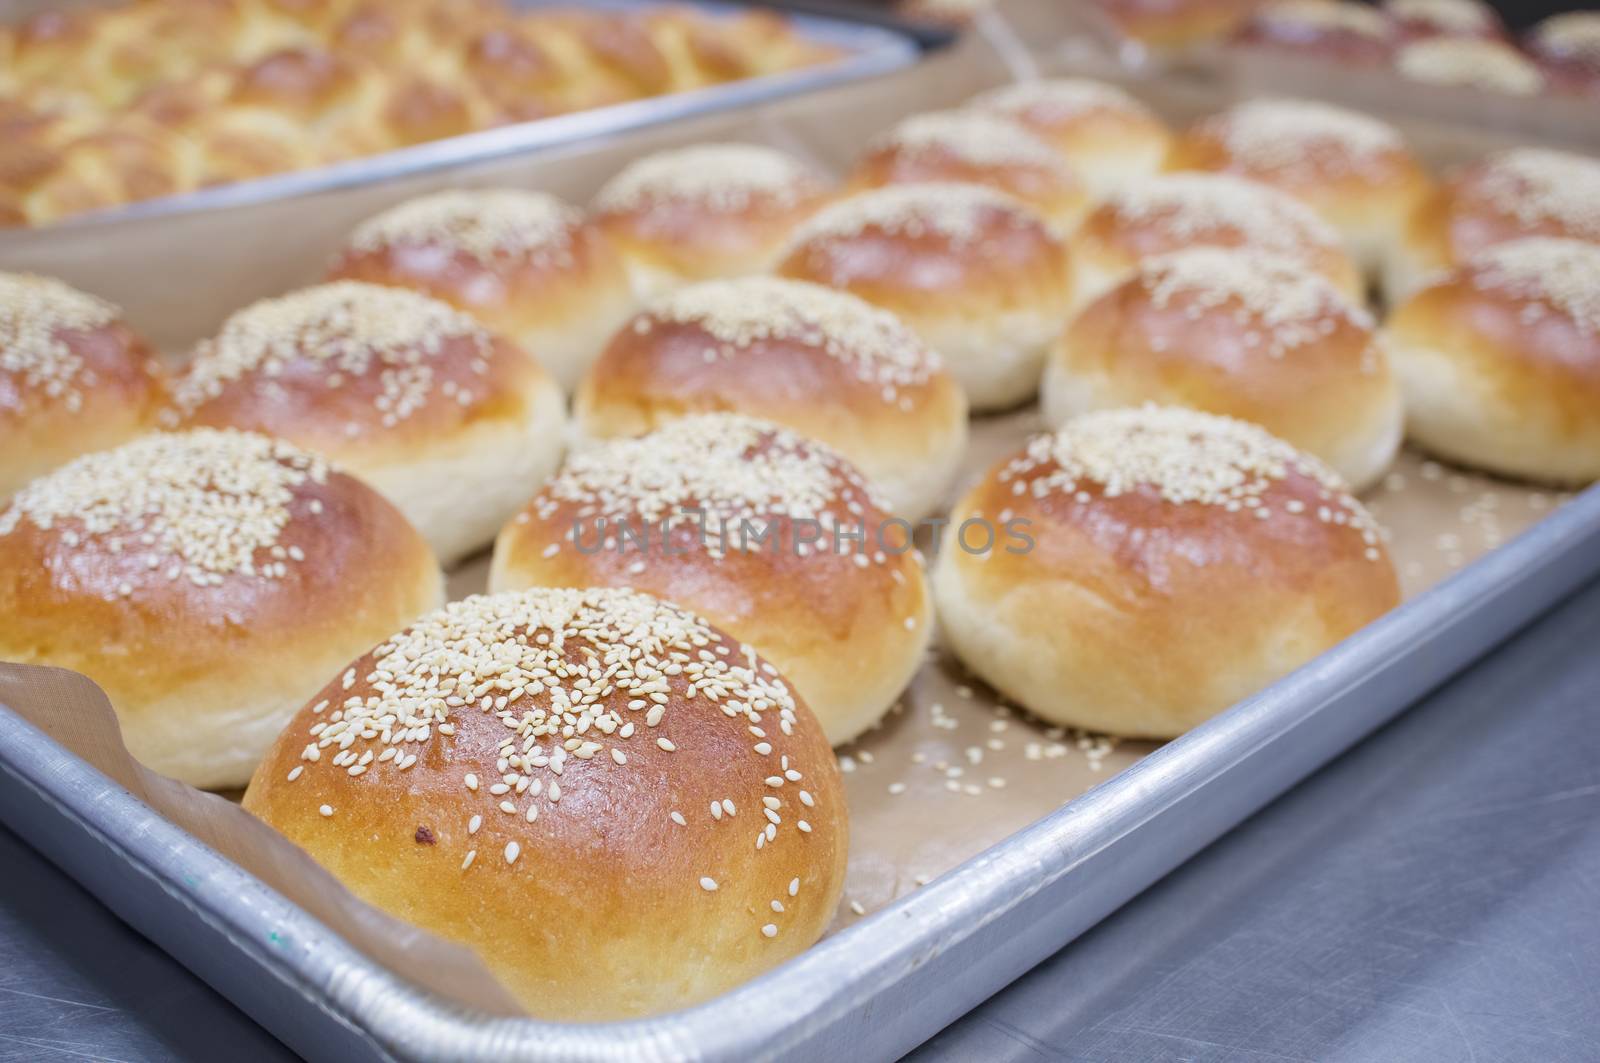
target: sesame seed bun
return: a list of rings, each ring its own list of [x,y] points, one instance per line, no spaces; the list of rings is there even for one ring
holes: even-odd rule
[[[1392,54],[1392,25],[1383,13],[1368,5],[1347,0],[1275,0],[1258,9],[1236,34],[1235,40],[1242,45],[1270,48],[1274,51],[1370,67],[1386,63]]]
[[[1363,270],[1375,274],[1402,223],[1431,187],[1427,174],[1393,127],[1372,117],[1317,102],[1287,99],[1254,99],[1195,123],[1178,138],[1168,159],[1167,170],[1197,170],[1229,173],[1268,184],[1301,199],[1339,230],[1352,257]]]
[[[1219,40],[1232,34],[1261,0],[1097,0],[1096,6],[1123,34],[1148,47],[1160,50],[1179,50],[1204,42]]]
[[[1600,478],[1600,246],[1567,239],[1535,237],[1502,243],[1472,255],[1460,268],[1420,291],[1396,309],[1387,324],[1389,344],[1406,397],[1409,434],[1416,442],[1444,457],[1511,476],[1564,483],[1584,483]]]
[[[1503,23],[1493,7],[1478,0],[1385,0],[1382,7],[1400,37],[1413,40],[1432,38],[1457,39],[1491,39],[1503,37],[1506,31]]]
[[[489,588],[627,586],[675,602],[756,649],[778,668],[812,710],[834,746],[853,739],[887,713],[922,660],[931,633],[931,595],[905,525],[889,525],[889,508],[856,469],[828,448],[768,422],[721,413],[682,418],[636,439],[612,441],[577,455],[499,535]]]
[[[186,433],[149,435],[118,448],[81,457],[22,489],[0,515],[0,659],[73,669],[100,683],[116,710],[129,751],[150,768],[201,787],[241,787],[286,720],[344,659],[440,600],[443,579],[423,539],[383,497],[304,450],[257,435],[204,429]]]
[[[1045,374],[1042,403],[1049,422],[1060,425],[1086,412],[1150,402],[1187,406],[1251,421],[1326,462],[1358,490],[1375,482],[1392,462],[1403,434],[1400,392],[1367,311],[1298,262],[1252,250],[1200,247],[1146,260],[1133,277],[1088,306],[1060,338]]]
[[[846,183],[851,192],[906,183],[971,183],[990,187],[1028,203],[1064,232],[1069,232],[1087,210],[1091,200],[1086,183],[1049,143],[1016,119],[997,113],[973,109],[926,113],[910,117],[874,140]]]
[[[1403,77],[1426,84],[1469,88],[1515,96],[1536,96],[1545,89],[1545,79],[1538,66],[1514,47],[1502,41],[1460,37],[1436,36],[1411,43],[1400,49],[1395,58],[1395,68]]]
[[[1270,186],[1225,174],[1175,173],[1130,182],[1091,212],[1072,237],[1075,306],[1080,308],[1126,279],[1149,257],[1194,247],[1250,248],[1294,259],[1327,278],[1353,302],[1365,300],[1365,280],[1344,249],[1339,234],[1306,204]]]
[[[33,479],[83,453],[113,447],[153,428],[162,399],[161,377],[151,349],[122,321],[120,309],[49,278],[0,272],[0,502]]]
[[[771,666],[703,621],[647,595],[616,589],[538,590],[471,598],[445,606],[356,660],[293,719],[251,783],[243,805],[306,850],[364,900],[408,922],[470,947],[534,1015],[551,1020],[606,1020],[657,1013],[707,1000],[801,952],[821,935],[840,897],[847,853],[847,809],[836,762],[814,717]]]
[[[201,344],[173,386],[172,426],[230,426],[286,438],[327,456],[387,495],[422,533],[446,566],[490,542],[498,529],[558,465],[564,443],[565,410],[560,388],[529,353],[444,303],[410,291],[341,280],[258,303],[234,314],[216,337]]]
[[[1171,132],[1154,112],[1125,91],[1107,83],[1088,79],[1064,78],[1020,82],[991,89],[968,102],[968,108],[1000,114],[1020,123],[1055,148],[1081,178],[1094,199],[1103,199],[1128,180],[1149,175],[1160,170],[1170,145]]]
[[[1570,11],[1550,16],[1538,23],[1529,31],[1524,42],[1526,50],[1539,64],[1552,84],[1569,92],[1584,93],[1600,93],[1600,11]]]
[[[780,275],[842,289],[895,314],[937,352],[977,410],[1012,407],[1034,396],[1047,347],[1067,321],[1072,280],[1067,247],[1044,218],[1013,198],[980,186],[932,183],[890,187],[858,194],[822,210],[799,228],[777,268]]]
[[[1385,294],[1392,307],[1442,273],[1450,271],[1479,252],[1500,243],[1529,236],[1562,237],[1600,244],[1600,159],[1541,148],[1520,148],[1497,152],[1453,174],[1413,212],[1385,267]]]
[[[1086,415],[997,465],[954,509],[933,582],[946,641],[971,670],[1044,720],[1129,737],[1172,738],[1300,666],[1399,603],[1398,582],[1375,524],[1324,466],[1253,425],[1193,411],[1148,406]],[[1033,549],[970,554],[955,543],[962,522],[976,518],[998,523],[1022,520]]]
[[[465,190],[444,192],[409,201],[366,222],[356,230],[330,270],[330,279],[348,279],[417,290],[474,315],[488,328],[533,354],[567,391],[575,386],[608,338],[634,310],[633,295],[623,260],[606,236],[575,209],[543,193],[514,190]]]
[[[750,278],[706,283],[682,290],[650,305],[617,334],[574,397],[578,442],[640,435],[680,416],[730,410],[773,421],[832,447],[866,473],[900,517],[915,520],[933,511],[943,500],[966,448],[968,407],[958,384],[931,351],[896,317],[848,294],[793,280]]]
[[[750,144],[709,144],[663,152],[635,161],[601,187],[593,202],[594,220],[623,254],[638,298],[648,300],[696,281],[761,274],[768,270],[792,228],[828,199],[830,192],[825,179],[795,158],[773,148]]]

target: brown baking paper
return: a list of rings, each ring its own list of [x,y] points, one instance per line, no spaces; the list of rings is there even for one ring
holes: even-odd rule
[[[246,302],[315,281],[346,233],[363,218],[411,196],[445,187],[510,185],[548,190],[580,204],[627,160],[661,148],[718,140],[754,140],[787,148],[839,174],[871,135],[913,112],[952,105],[1020,73],[1084,72],[1120,80],[1175,122],[1232,102],[1233,87],[1195,72],[1127,75],[1087,35],[1049,41],[1049,25],[1065,25],[1043,7],[1004,4],[995,17],[1027,10],[1034,22],[981,24],[959,47],[913,69],[872,82],[574,147],[240,209],[7,234],[0,241],[0,267],[50,273],[123,304],[131,320],[173,353],[214,330],[226,315]],[[893,711],[862,739],[839,751],[850,806],[852,842],[847,886],[835,929],[880,908],[1068,802],[1155,748],[1042,725],[1001,700],[936,650]],[[461,950],[399,925],[354,900],[296,850],[227,801],[151,775],[130,762],[103,698],[84,680],[65,673],[0,665],[0,698],[140,796],[157,810],[292,898],[372,958],[447,998],[480,1007],[490,999],[516,1010],[503,993],[486,993],[487,972]],[[1535,522],[1567,496],[1455,470],[1408,453],[1364,500],[1393,535],[1391,546],[1407,595],[1415,595]],[[976,420],[960,489],[1040,427],[1036,410]],[[1400,122],[1424,156],[1435,164],[1455,162],[1509,142],[1465,125]],[[451,574],[451,597],[483,590],[488,565],[480,556]],[[1048,48],[1018,48],[1026,40],[1045,41]]]

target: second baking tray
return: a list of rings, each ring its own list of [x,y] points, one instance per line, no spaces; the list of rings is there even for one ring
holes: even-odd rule
[[[14,713],[0,709],[0,816],[134,925],[163,945],[299,1051],[314,1058],[463,1060],[888,1058],[916,1044],[1150,884],[1198,849],[1600,570],[1600,491],[1592,490],[1291,676],[1179,740],[1151,752],[1125,748],[1109,758],[1105,781],[1056,808],[1045,786],[1034,796],[1048,813],[982,852],[921,869],[937,877],[919,889],[902,880],[874,896],[873,866],[887,861],[864,840],[876,825],[866,821],[849,891],[872,913],[846,924],[798,959],[702,1007],[645,1021],[581,1026],[482,1015],[442,1002],[368,958],[303,910],[189,835]],[[671,142],[729,136],[767,138],[840,161],[859,147],[860,135],[916,107],[951,103],[1000,76],[994,64],[974,52],[889,81],[870,100],[843,93],[717,117],[556,158],[504,161],[453,179],[536,184],[579,198],[624,157]],[[918,690],[917,721],[900,718],[850,752],[853,812],[882,813],[880,769],[911,723],[942,726],[964,710],[937,713]],[[345,190],[301,206],[312,242],[338,240],[341,220],[413,189]],[[1487,486],[1411,458],[1402,475],[1425,482],[1441,505],[1471,509]],[[83,261],[129,273],[156,254],[154,222],[128,230],[145,242],[77,246]],[[310,280],[327,247],[289,247],[287,240],[251,267],[284,273],[279,288]],[[1082,758],[1048,759],[1066,744],[1039,730],[1031,784],[1083,769]],[[936,793],[896,810],[928,837],[951,834]],[[183,292],[190,303],[220,297],[195,313],[221,315],[228,300],[190,278]],[[161,313],[160,286],[145,276],[136,321]],[[978,446],[1003,444],[1022,428],[989,420]],[[1531,494],[1516,524],[1535,518],[1550,496]],[[0,668],[0,704],[23,693]],[[1411,590],[1435,583],[1440,570],[1408,575]],[[997,711],[985,724],[1034,729]],[[910,862],[895,860],[894,875],[920,880]],[[243,211],[241,229],[263,223]],[[1012,827],[992,822],[996,839]]]

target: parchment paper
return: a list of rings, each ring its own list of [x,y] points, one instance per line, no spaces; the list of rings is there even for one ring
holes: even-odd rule
[[[228,313],[249,301],[315,281],[337,245],[356,222],[398,201],[435,188],[498,185],[542,188],[581,203],[627,160],[663,147],[730,138],[776,143],[839,173],[872,134],[911,112],[957,104],[979,90],[1020,74],[1075,71],[1118,79],[1177,122],[1231,102],[1235,88],[1190,71],[1128,75],[1051,4],[1006,3],[956,49],[920,67],[866,84],[593,144],[238,210],[6,234],[0,241],[0,267],[50,273],[123,304],[134,323],[174,355],[213,330]],[[850,801],[852,844],[846,893],[835,930],[881,907],[1069,801],[1155,747],[1044,726],[1005,704],[936,650],[895,710],[864,738],[839,751]],[[299,851],[226,800],[155,776],[130,762],[104,696],[85,679],[58,671],[0,664],[0,700],[125,786],[165,816],[293,899],[375,960],[458,1003],[514,1013],[515,1006],[470,955],[384,917],[352,898]],[[1567,495],[1492,480],[1407,453],[1365,500],[1388,530],[1407,595],[1418,593],[1543,517]],[[1450,164],[1512,141],[1475,130],[1465,112],[1458,123],[1399,122],[1431,163]],[[1039,426],[1032,409],[977,421],[960,490]],[[483,589],[488,558],[479,556],[451,574],[453,598]]]

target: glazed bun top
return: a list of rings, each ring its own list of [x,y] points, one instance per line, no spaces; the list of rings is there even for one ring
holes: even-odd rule
[[[713,413],[673,419],[645,436],[615,440],[574,454],[558,475],[547,483],[529,507],[541,521],[604,519],[610,525],[642,519],[655,526],[680,520],[703,531],[707,554],[716,559],[728,541],[734,549],[741,543],[740,522],[778,518],[819,521],[823,526],[880,521],[890,508],[854,467],[829,448],[776,424],[735,413]]]
[[[151,352],[124,324],[118,307],[50,278],[27,274],[0,273],[0,425],[7,419],[50,408],[75,413],[83,409],[87,393],[110,389],[132,406],[142,410],[157,399],[156,368]]]
[[[1395,57],[1396,69],[1408,79],[1433,85],[1474,88],[1511,95],[1526,96],[1536,95],[1544,89],[1545,79],[1538,66],[1513,47],[1501,41],[1468,37],[1437,36],[1416,41],[1403,47]]]
[[[853,180],[856,187],[934,181],[967,182],[989,185],[1027,202],[1058,223],[1074,219],[1088,203],[1088,194],[1081,179],[1050,144],[1019,121],[986,110],[970,109],[926,113],[907,118],[873,141]]]
[[[202,343],[174,385],[173,419],[181,423],[227,425],[292,437],[316,448],[347,456],[364,448],[385,448],[403,440],[424,447],[470,420],[520,416],[526,396],[544,375],[538,364],[518,348],[486,331],[474,318],[438,300],[406,290],[352,281],[337,281],[253,304],[230,317],[216,337]]]
[[[1147,406],[1090,413],[1068,422],[1060,431],[1033,438],[1021,453],[998,466],[964,504],[1001,521],[1023,516],[1035,522],[1041,563],[1049,564],[1052,525],[1080,526],[1108,549],[1122,570],[1159,585],[1178,541],[1196,565],[1236,566],[1251,571],[1307,580],[1328,560],[1385,560],[1381,530],[1331,469],[1262,429],[1242,421],[1176,407]],[[1082,564],[1082,557],[1069,551],[1065,563]],[[1079,571],[1073,581],[1090,578]]]
[[[844,287],[877,304],[882,296],[910,291],[929,293],[935,300],[952,291],[968,294],[988,289],[1002,305],[1014,294],[1014,279],[1019,272],[1041,274],[1043,279],[1065,284],[1066,250],[1045,220],[1026,205],[1003,193],[978,185],[929,182],[864,191],[825,208],[795,230],[779,268],[831,286]]]
[[[784,374],[815,372],[793,358],[795,348],[824,352],[843,386],[837,400],[847,408],[862,404],[877,405],[910,402],[905,393],[944,383],[941,361],[897,317],[849,294],[805,282],[775,278],[757,277],[701,283],[661,298],[644,311],[614,339],[610,353],[626,359],[628,350],[643,345],[661,351],[677,352],[684,366],[668,378],[708,373],[717,378],[749,374],[754,394],[784,395]]]
[[[1600,388],[1600,245],[1560,238],[1532,237],[1499,243],[1468,258],[1455,273],[1439,279],[1416,298],[1420,305],[1447,305],[1458,310],[1465,301],[1475,308],[1460,318],[1534,362],[1545,361],[1589,377]]]
[[[837,765],[815,719],[773,668],[747,647],[672,604],[627,589],[539,589],[465,598],[426,616],[356,661],[297,716],[253,780],[245,807],[292,834],[306,834],[325,820],[356,838],[407,850],[420,842],[448,847],[449,877],[418,882],[426,908],[453,912],[462,902],[503,910],[508,867],[536,876],[530,888],[552,905],[584,906],[584,915],[555,936],[589,940],[618,917],[649,941],[656,935],[628,917],[600,913],[648,893],[659,907],[640,917],[733,920],[754,949],[791,920],[774,916],[767,900],[809,890],[816,905],[830,898],[842,866],[847,827]],[[565,979],[551,977],[550,993],[564,1015],[591,1015],[596,1005],[561,998]],[[705,917],[689,905],[709,905],[720,885],[728,905]],[[453,937],[485,933],[465,917],[451,920]],[[718,830],[703,827],[712,807]]]
[[[1494,244],[1523,236],[1540,235],[1600,242],[1600,161],[1579,155],[1539,148],[1518,148],[1497,153],[1459,173],[1413,221],[1425,225],[1427,216],[1442,210],[1450,259],[1458,261]]]
[[[1265,98],[1245,102],[1198,122],[1183,139],[1172,169],[1218,169],[1258,177],[1293,191],[1311,191],[1341,180],[1379,181],[1411,166],[1410,156],[1397,129],[1373,117],[1322,103],[1295,99]]]
[[[1391,25],[1381,12],[1366,4],[1339,0],[1277,0],[1262,7],[1240,31],[1240,39],[1247,43],[1258,43],[1312,52],[1322,52],[1341,59],[1371,62],[1384,60],[1391,51]]]
[[[1199,343],[1211,335],[1211,329],[1200,329],[1196,323],[1207,318],[1221,325],[1227,340],[1216,341],[1218,351],[1243,346],[1226,360],[1237,361],[1259,352],[1277,361],[1304,349],[1333,346],[1340,336],[1360,336],[1365,369],[1378,369],[1378,352],[1369,339],[1375,321],[1367,310],[1344,296],[1331,282],[1292,259],[1247,249],[1195,247],[1145,260],[1137,272],[1137,283],[1147,295],[1146,313],[1174,319],[1167,340],[1168,344]]]
[[[1298,259],[1326,274],[1342,260],[1353,282],[1355,269],[1347,263],[1338,232],[1304,203],[1273,187],[1227,174],[1171,173],[1132,183],[1109,198],[1086,218],[1075,241],[1135,260],[1199,245],[1247,248]]]
[[[674,224],[688,224],[709,216],[758,216],[763,213],[788,212],[826,194],[826,182],[818,173],[788,153],[757,144],[728,143],[700,145],[658,153],[634,161],[600,188],[592,205],[597,213],[606,216],[648,216],[656,218],[665,238]]]
[[[373,255],[404,250],[439,260],[438,269],[456,257],[471,265],[519,265],[542,271],[566,269],[574,266],[573,243],[584,222],[583,213],[552,196],[537,192],[503,189],[447,191],[410,200],[368,220],[356,229],[347,245],[347,255]]]

